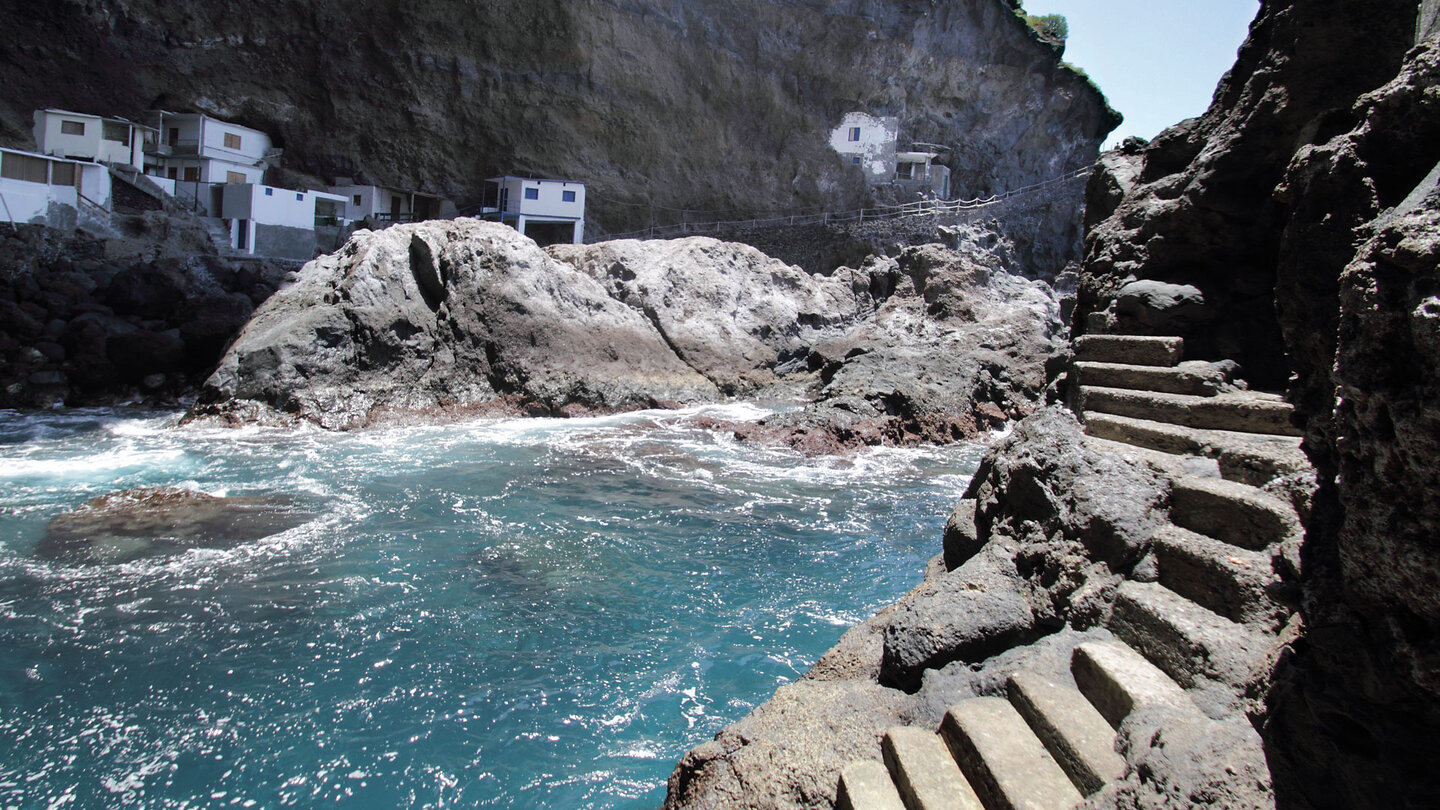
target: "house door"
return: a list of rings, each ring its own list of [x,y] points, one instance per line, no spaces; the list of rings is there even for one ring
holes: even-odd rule
[[[391,201],[391,210],[390,212],[392,221],[399,221],[401,213],[401,198],[398,196],[392,196]]]
[[[249,219],[239,219],[237,222],[237,230],[236,245],[237,249],[248,252],[249,226]]]
[[[167,144],[173,147],[178,144],[179,138],[179,127],[172,127],[168,129],[168,137]]]
[[[194,166],[184,167],[184,176],[183,178],[185,182],[200,182],[200,168]]]

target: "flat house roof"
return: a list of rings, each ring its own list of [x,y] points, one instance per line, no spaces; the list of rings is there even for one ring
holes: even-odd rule
[[[487,178],[485,182],[503,182],[509,180],[520,180],[529,182],[571,184],[581,186],[585,186],[584,182],[572,180],[566,180],[550,178],[535,178],[510,175],[504,175],[499,177]]]
[[[153,132],[159,132],[158,128],[149,126],[120,117],[104,116],[99,115],[52,108],[48,108],[41,111],[46,113],[95,120],[125,124]]]
[[[245,130],[270,137],[268,132],[203,113],[180,113],[164,110],[155,110],[151,112],[157,115],[162,122],[165,116],[207,119],[232,127]],[[158,127],[146,127],[154,130],[158,131]]]
[[[896,152],[897,161],[912,162],[925,162],[939,157],[939,153],[925,152]]]
[[[91,161],[79,160],[49,155],[41,153],[27,151],[0,147],[0,152],[20,155],[30,157],[38,158],[54,162],[63,162],[83,166],[100,166],[100,164]]]

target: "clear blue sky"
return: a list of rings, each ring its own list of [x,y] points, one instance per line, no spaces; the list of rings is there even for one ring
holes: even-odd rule
[[[1148,139],[1183,119],[1200,115],[1207,108],[1220,78],[1234,63],[1237,50],[1259,8],[1259,0],[1024,0],[1025,10],[1032,14],[1061,14],[1068,19],[1069,35],[1064,59],[1084,70],[1106,95],[1112,106],[1123,114],[1126,120],[1108,139],[1105,149],[1132,135]]]

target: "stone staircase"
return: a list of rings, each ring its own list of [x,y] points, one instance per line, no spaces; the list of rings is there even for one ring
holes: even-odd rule
[[[1118,585],[1107,627],[1113,639],[1078,644],[1069,660],[1072,684],[1055,682],[1022,667],[1008,677],[1006,697],[972,697],[950,706],[938,730],[892,727],[881,742],[885,762],[853,762],[841,771],[837,808],[892,810],[1062,808],[1110,805],[1096,793],[1136,771],[1137,763],[1125,759],[1122,727],[1135,712],[1161,711],[1202,724],[1226,719],[1265,769],[1258,736],[1244,719],[1251,688],[1265,677],[1267,661],[1293,612],[1279,572],[1297,564],[1302,524],[1289,503],[1259,487],[1279,477],[1309,469],[1285,402],[1276,396],[1247,391],[1231,379],[1228,364],[1185,363],[1180,338],[1105,335],[1079,337],[1071,377],[1071,406],[1082,419],[1089,448],[1151,466],[1171,480],[1170,521],[1151,537],[1146,562]]]

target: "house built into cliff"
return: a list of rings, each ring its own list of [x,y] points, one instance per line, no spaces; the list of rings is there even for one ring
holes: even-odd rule
[[[358,185],[347,181],[329,187],[329,192],[346,197],[349,218],[355,220],[369,220],[384,224],[444,218],[448,214],[453,214],[453,204],[442,197],[417,191],[372,185]]]
[[[583,183],[567,180],[523,178],[509,175],[486,180],[483,201],[483,217],[510,225],[541,245],[569,243],[580,244],[584,239],[585,187]]]
[[[907,192],[918,194],[929,193],[948,200],[950,194],[950,169],[935,162],[945,148],[899,151],[899,118],[891,116],[880,117],[863,112],[852,112],[845,115],[840,125],[832,130],[830,146],[861,171],[870,186],[895,185]]]
[[[346,197],[316,190],[297,191],[250,183],[230,183],[222,186],[219,215],[230,232],[230,247],[244,253],[269,257],[307,260],[315,256],[317,248],[317,229],[345,218]]]
[[[33,133],[38,152],[46,155],[129,167],[138,172],[144,171],[146,145],[155,139],[156,129],[123,119],[55,109],[35,110]]]
[[[269,135],[261,131],[199,114],[187,114],[156,111],[158,137],[147,147],[154,163],[149,172],[158,183],[176,197],[193,202],[197,208],[211,215],[218,215],[221,194],[211,188],[225,184],[257,184],[263,182],[265,172],[280,156]]]

